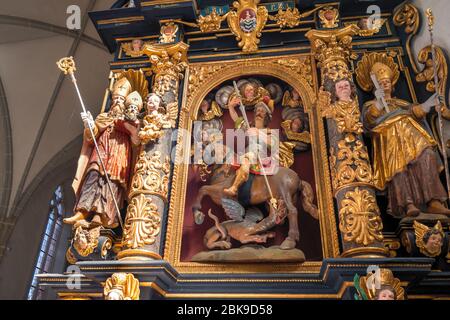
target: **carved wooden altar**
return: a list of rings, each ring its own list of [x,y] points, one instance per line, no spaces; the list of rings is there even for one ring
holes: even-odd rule
[[[411,42],[425,16],[414,7],[399,0],[381,2],[381,12],[371,28],[364,27],[368,1],[289,1],[271,2],[254,0],[220,1],[212,7],[205,1],[153,1],[135,0],[133,8],[125,1],[117,1],[113,8],[89,14],[105,44],[114,56],[110,63],[111,73],[103,110],[107,112],[114,83],[126,73],[141,72],[148,83],[147,89],[160,97],[168,110],[167,124],[155,140],[138,147],[130,182],[122,232],[100,232],[100,247],[88,258],[79,255],[73,250],[68,253],[68,264],[76,264],[82,275],[80,289],[68,289],[66,285],[71,275],[40,276],[40,284],[62,299],[81,298],[101,299],[115,296],[133,299],[207,298],[281,298],[354,299],[354,274],[366,275],[368,266],[390,269],[410,298],[450,296],[448,255],[449,219],[441,219],[441,233],[446,242],[438,258],[422,254],[414,242],[419,237],[413,223],[399,222],[386,214],[387,200],[375,187],[372,169],[370,141],[364,133],[361,117],[362,105],[372,96],[361,88],[357,66],[368,53],[382,53],[398,65],[400,76],[395,88],[398,96],[414,103],[425,100],[435,89],[429,67],[430,47],[421,49],[417,62],[411,50]],[[299,177],[312,185],[319,220],[312,219],[299,207],[300,240],[296,246],[306,254],[305,262],[247,263],[193,262],[192,257],[203,250],[203,235],[214,223],[209,219],[201,226],[196,225],[190,208],[203,181],[190,162],[194,125],[203,101],[234,80],[255,78],[264,83],[275,83],[284,89],[298,92],[309,127],[308,149],[294,155],[292,167]],[[357,84],[356,99],[352,104],[333,104],[326,83],[346,78]],[[438,90],[445,95],[447,84],[447,57],[443,49],[437,48],[440,83]],[[233,127],[227,109],[223,109],[222,125],[226,128]],[[275,107],[272,121],[285,121],[281,107]],[[221,211],[211,201],[205,200],[202,207]],[[279,245],[282,239],[276,236],[270,244]],[[286,227],[280,224],[275,230],[286,232]],[[436,123],[433,117],[428,118],[431,124]],[[431,228],[435,225],[421,221]],[[106,240],[110,247],[102,247]]]

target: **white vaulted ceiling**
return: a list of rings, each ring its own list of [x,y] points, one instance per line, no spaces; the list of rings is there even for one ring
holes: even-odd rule
[[[85,103],[95,115],[100,109],[108,82],[110,54],[103,45],[87,15],[88,11],[104,10],[110,8],[115,0],[20,0],[3,3],[0,12],[0,77],[5,93],[11,129],[12,155],[12,176],[9,185],[0,191],[9,190],[9,206],[1,209],[0,218],[14,215],[15,205],[28,186],[51,158],[82,133],[82,124],[79,117],[80,106],[71,81],[62,76],[55,63],[59,58],[70,55],[74,57],[77,64],[77,77]],[[67,7],[74,4],[80,6],[82,19],[82,33],[66,29]]]

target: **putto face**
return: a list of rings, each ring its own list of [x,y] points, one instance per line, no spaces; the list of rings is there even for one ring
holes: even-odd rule
[[[255,97],[255,90],[253,86],[254,85],[248,84],[244,87],[244,97],[247,99],[251,99]]]
[[[200,107],[203,113],[207,112],[209,110],[210,104],[208,101],[209,100],[204,99],[201,104]]]
[[[442,244],[442,240],[443,240],[440,234],[432,234],[429,238],[426,244],[426,247],[429,252],[432,253],[438,252],[441,248]]]
[[[80,232],[82,233],[79,233],[77,238],[76,241],[76,245],[78,249],[83,251],[84,250],[88,247],[88,240],[86,234],[84,232]]]
[[[160,106],[161,100],[158,96],[153,94],[153,95],[148,96],[146,103],[147,109],[149,111],[151,111],[155,110]]]
[[[343,80],[338,82],[337,82],[335,86],[336,90],[336,95],[340,101],[350,101],[351,99],[351,86],[349,81],[347,80]]]
[[[121,292],[118,290],[111,290],[107,296],[107,300],[123,300],[123,296]]]
[[[378,299],[376,300],[395,300],[395,296],[393,292],[392,291],[388,289],[383,289],[385,290],[381,290],[378,295]]]
[[[302,120],[300,118],[296,118],[292,121],[291,126],[291,130],[294,132],[298,132],[296,133],[300,132],[302,125]]]
[[[136,39],[132,41],[132,47],[133,51],[140,51],[142,49],[143,41],[138,39]]]

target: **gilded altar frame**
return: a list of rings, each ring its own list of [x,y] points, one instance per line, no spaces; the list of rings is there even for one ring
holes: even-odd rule
[[[182,106],[179,121],[179,130],[175,155],[175,162],[168,216],[164,259],[170,263],[179,273],[235,273],[319,273],[322,262],[311,261],[300,264],[287,263],[281,264],[241,264],[207,263],[186,262],[180,261],[183,226],[184,219],[188,172],[193,115],[197,113],[201,102],[208,92],[220,84],[234,77],[256,75],[272,76],[285,82],[294,88],[299,92],[310,121],[312,153],[314,168],[314,174],[317,192],[316,197],[319,210],[319,219],[322,245],[323,259],[337,257],[340,253],[338,235],[327,152],[324,124],[319,111],[315,108],[316,94],[318,87],[315,62],[313,57],[308,53],[275,57],[194,63],[190,64],[186,74],[183,92]],[[187,131],[189,135],[182,135]]]

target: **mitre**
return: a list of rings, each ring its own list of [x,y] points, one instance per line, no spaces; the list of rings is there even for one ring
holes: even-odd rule
[[[126,77],[124,77],[120,79],[114,84],[112,95],[118,95],[124,97],[129,96],[127,95],[131,93],[132,87],[130,83]]]
[[[137,106],[140,109],[143,105],[142,97],[140,95],[137,91],[135,91],[133,92],[127,96],[125,104],[126,106],[133,105]]]
[[[373,73],[374,73],[378,81],[379,82],[380,82],[385,79],[388,79],[392,81],[392,77],[393,75],[392,71],[388,65],[378,62],[377,62],[372,66],[371,71]]]

